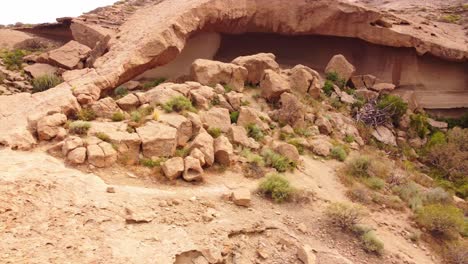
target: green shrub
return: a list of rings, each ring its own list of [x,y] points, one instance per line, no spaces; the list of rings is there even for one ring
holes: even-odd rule
[[[336,159],[340,161],[345,161],[347,156],[347,154],[345,150],[342,146],[336,146],[332,148],[331,153],[332,158]]]
[[[158,79],[144,83],[143,85],[143,89],[146,90],[148,90],[152,88],[157,86],[166,81],[166,78],[160,78]]]
[[[8,70],[14,71],[17,70],[21,70],[22,68],[23,61],[23,57],[27,55],[27,52],[23,50],[17,49],[18,50],[9,51],[5,51],[1,53],[0,52],[0,57]]]
[[[242,150],[240,154],[247,159],[247,162],[252,163],[260,167],[265,165],[265,162],[263,157],[257,154],[253,153],[248,149],[246,148]]]
[[[407,203],[413,211],[417,211],[422,205],[422,193],[421,195],[422,190],[421,186],[411,181],[401,185],[393,188],[393,192],[398,195],[401,199]]]
[[[143,116],[142,115],[140,111],[133,111],[130,113],[130,117],[131,121],[138,123],[141,121]]]
[[[294,138],[290,138],[292,139],[288,139],[287,142],[288,143],[294,146],[295,146],[298,151],[300,155],[303,155],[305,151],[305,147],[300,139]]]
[[[385,109],[389,111],[389,113],[392,113],[391,118],[394,124],[398,125],[401,118],[406,112],[408,108],[408,104],[407,103],[403,101],[403,99],[398,96],[394,95],[383,95],[379,100],[377,104],[377,106],[381,109]]]
[[[113,113],[112,117],[111,118],[113,122],[119,122],[125,120],[125,115],[124,113],[119,111],[120,112],[117,112]]]
[[[265,179],[261,182],[259,186],[259,190],[265,195],[271,197],[275,202],[280,203],[286,201],[291,198],[294,191],[293,187],[292,187],[287,179],[282,176],[278,174],[271,174]]]
[[[101,140],[106,142],[110,142],[111,141],[109,135],[106,135],[108,134],[101,132],[97,132],[95,136]]]
[[[380,190],[384,188],[385,186],[385,181],[379,178],[375,177],[369,177],[364,180],[365,185],[369,187],[371,189],[376,190]]]
[[[431,135],[431,136],[428,141],[426,145],[426,147],[430,148],[437,145],[442,145],[446,143],[447,143],[447,139],[444,133],[439,131],[438,131]]]
[[[293,169],[297,166],[296,165],[293,161],[290,160],[286,157],[269,149],[267,149],[262,152],[262,155],[267,165],[272,167],[276,169],[279,172],[284,172],[288,170]]]
[[[177,148],[175,152],[175,156],[179,157],[183,157],[183,158],[189,155],[190,153],[190,149],[188,148]]]
[[[221,129],[219,128],[209,128],[207,132],[214,138],[218,138],[222,133]]]
[[[449,23],[458,24],[462,17],[460,16],[462,15],[454,14],[449,14],[441,17],[440,20],[443,22]]]
[[[187,97],[183,96],[178,96],[171,98],[167,103],[163,105],[164,110],[168,112],[177,111],[175,112],[188,111],[195,112],[196,110],[192,103]]]
[[[96,115],[95,111],[90,108],[83,108],[77,113],[77,117],[79,120],[86,121],[90,121],[95,120],[97,115]]]
[[[328,206],[326,213],[327,217],[336,225],[344,229],[348,230],[352,230],[354,226],[361,222],[362,220],[367,214],[363,207],[358,205],[343,203],[333,203]]]
[[[58,85],[64,81],[59,77],[55,75],[44,75],[33,79],[31,83],[33,87],[33,92],[35,93],[45,91]]]
[[[123,97],[127,95],[128,95],[128,91],[127,88],[123,87],[124,86],[121,86],[117,87],[114,91],[114,95],[119,98]]]
[[[141,165],[150,168],[158,167],[166,160],[161,158],[156,160],[155,160],[148,158],[142,158],[144,159],[140,159],[139,162]]]
[[[353,143],[355,141],[355,137],[351,135],[346,135],[344,139],[345,142],[349,143]]]
[[[372,200],[370,196],[369,191],[365,188],[360,186],[356,186],[354,187],[353,187],[346,192],[347,196],[354,202],[356,202],[364,204],[370,204]]]
[[[428,190],[424,193],[424,203],[427,204],[448,204],[452,203],[452,195],[444,190],[444,189],[440,187],[435,187],[437,188],[432,188]]]
[[[369,231],[362,235],[360,238],[362,242],[363,247],[367,252],[374,253],[378,255],[382,255],[384,250],[384,244],[381,240],[377,238],[374,231]]]
[[[230,85],[226,84],[224,84],[223,87],[225,91],[225,93],[228,93],[232,91],[233,89]]]
[[[326,78],[327,80],[332,82],[338,86],[338,87],[343,88],[346,84],[346,80],[342,79],[337,72],[330,72],[326,73]]]
[[[264,138],[264,134],[262,130],[255,124],[248,124],[246,128],[247,130],[248,136],[253,138],[257,141],[259,141],[263,139]]]
[[[425,138],[428,133],[429,135],[429,125],[427,120],[427,116],[424,114],[414,114],[410,116],[410,130],[411,132],[416,134],[417,135],[421,138]]]
[[[237,111],[232,112],[230,113],[230,117],[231,123],[237,123],[237,121],[239,117],[239,112]]]
[[[419,224],[436,235],[451,236],[459,232],[461,232],[464,224],[463,212],[459,209],[451,205],[431,204],[432,205],[427,205],[421,208],[417,214],[417,218],[416,219]]]
[[[368,169],[370,168],[371,162],[369,157],[367,156],[359,156],[351,159],[346,165],[346,169],[347,173],[354,177],[369,177]]]
[[[333,86],[333,82],[332,82],[328,80],[326,80],[322,89],[324,93],[328,96],[332,96],[330,95],[332,94],[334,90]]]
[[[81,121],[74,121],[69,125],[69,129],[71,133],[81,135],[85,135],[91,127],[91,125],[89,122]]]

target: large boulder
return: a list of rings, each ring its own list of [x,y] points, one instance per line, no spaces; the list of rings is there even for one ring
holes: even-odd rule
[[[37,78],[46,75],[54,75],[56,74],[58,69],[52,65],[40,63],[34,63],[36,64],[29,65],[25,67],[24,66],[24,71],[28,74],[33,78]]]
[[[70,136],[63,141],[62,150],[63,155],[65,156],[71,151],[79,147],[82,147],[84,144],[83,140],[80,137],[76,136]]]
[[[288,124],[293,127],[300,127],[304,126],[305,122],[305,109],[303,105],[296,96],[290,93],[283,93],[281,96],[280,103],[281,107],[276,112],[276,117],[280,123]]]
[[[140,106],[140,102],[138,97],[134,94],[129,94],[117,100],[116,102],[119,107],[124,110],[127,111],[134,109],[135,109]]]
[[[107,142],[101,142],[97,144],[92,144],[87,146],[87,153],[88,163],[95,166],[100,168],[112,166],[116,161],[117,159],[117,154],[116,150],[112,147],[112,145]]]
[[[106,97],[96,102],[91,105],[91,109],[96,113],[96,116],[109,119],[112,118],[113,114],[121,110],[114,100],[110,97]]]
[[[168,125],[153,122],[149,122],[143,126],[136,129],[136,130],[142,141],[142,145],[143,155],[150,158],[153,157],[169,157],[174,155],[177,145],[177,129]]]
[[[247,78],[248,70],[244,67],[233,64],[214,61],[203,59],[196,59],[192,65],[191,70],[191,75],[192,79],[204,85],[214,85],[219,83],[223,84],[228,85],[233,89],[240,92],[243,90],[245,81]]]
[[[222,135],[221,135],[214,140],[214,149],[215,161],[220,164],[223,165],[228,166],[232,163],[233,159],[233,147],[229,140],[226,136]]]
[[[242,126],[232,125],[229,131],[229,136],[231,140],[234,144],[238,144],[242,146],[254,149],[256,149],[260,148],[260,146],[258,142],[257,142],[252,138],[248,137],[246,129]]]
[[[67,119],[66,115],[65,115],[61,113],[57,113],[41,118],[37,123],[37,128],[38,138],[41,140],[50,140],[57,136],[59,134],[60,130],[63,130],[62,126],[66,123]]]
[[[297,65],[291,69],[289,79],[290,85],[292,90],[297,91],[303,94],[309,94],[313,98],[317,99],[320,95],[321,91],[321,87],[320,76],[316,71],[306,66],[302,65]]]
[[[249,125],[253,124],[257,125],[260,129],[265,130],[269,129],[269,125],[262,120],[258,111],[255,109],[251,107],[241,107],[239,112],[239,116],[237,122],[239,126],[247,127]]]
[[[330,155],[331,149],[333,146],[328,140],[327,138],[322,136],[318,136],[308,141],[310,147],[313,152],[318,155],[326,157],[329,155]]]
[[[251,193],[249,189],[247,188],[238,188],[234,190],[231,195],[232,200],[234,203],[235,204],[239,206],[243,206],[247,207],[250,206],[251,200]]]
[[[393,91],[396,87],[396,85],[389,83],[375,83],[370,89],[380,93],[383,92],[389,92]]]
[[[262,91],[261,96],[270,101],[274,101],[278,100],[282,93],[290,91],[290,86],[289,82],[285,77],[278,73],[272,70],[266,70],[263,78],[260,83],[260,87]]]
[[[169,125],[177,129],[177,142],[178,146],[185,146],[190,139],[192,138],[193,132],[193,125],[191,121],[182,115],[180,115],[175,113],[172,113],[168,114],[161,114],[158,120]]]
[[[376,82],[377,78],[375,76],[371,75],[356,75],[351,77],[351,82],[353,85],[355,89],[369,89],[373,87]]]
[[[321,116],[318,116],[315,122],[316,125],[318,126],[320,133],[327,135],[331,133],[333,130],[332,124],[331,123],[328,118],[325,117],[320,115]]]
[[[246,56],[242,56],[235,59],[231,62],[234,64],[245,67],[248,71],[247,82],[254,85],[259,84],[264,74],[264,71],[268,69],[279,73],[279,65],[275,60],[276,58],[274,54],[270,53],[260,53],[254,55]]]
[[[211,129],[218,128],[223,132],[228,132],[229,129],[231,125],[230,114],[228,109],[216,107],[214,107],[209,110],[200,114],[201,120],[204,125],[207,129]]]
[[[84,147],[78,147],[69,152],[66,157],[68,162],[75,165],[79,164],[83,164],[86,160],[86,155],[87,149]]]
[[[152,104],[163,105],[170,101],[172,99],[176,97],[183,96],[183,94],[170,88],[171,83],[160,84],[159,86],[148,91],[143,93],[137,93],[135,94],[138,98],[141,104],[145,104],[148,103]]]
[[[205,158],[206,165],[210,166],[213,165],[215,159],[214,152],[214,140],[211,135],[206,132],[202,132],[197,135],[193,141],[190,146],[190,150],[192,150],[196,148],[198,149],[204,154]]]
[[[372,136],[382,143],[394,146],[396,146],[396,138],[392,131],[388,128],[384,126],[379,126],[375,128],[376,129],[372,132]]]
[[[57,49],[48,52],[46,56],[46,61],[52,64],[62,68],[71,70],[72,69],[83,68],[85,59],[87,58],[91,51],[92,50],[88,47],[79,43],[79,42],[72,40],[63,46]]]
[[[243,93],[239,93],[234,91],[232,91],[225,94],[227,100],[233,109],[237,111],[241,107],[242,103],[242,100],[244,96]]]
[[[203,168],[202,168],[199,160],[193,157],[189,156],[184,159],[184,168],[183,179],[187,181],[199,181],[203,180]]]
[[[169,180],[173,180],[179,177],[183,174],[184,170],[184,159],[180,157],[175,157],[168,160],[163,163],[162,168],[164,174]]]
[[[356,70],[356,69],[343,55],[339,54],[332,57],[332,58],[327,65],[325,69],[326,74],[327,73],[333,73],[333,72],[337,73],[339,77],[345,81],[348,81],[354,74]]]
[[[287,157],[290,160],[294,162],[298,162],[300,158],[299,152],[295,146],[290,144],[289,143],[281,142],[274,148],[275,151],[283,156]]]

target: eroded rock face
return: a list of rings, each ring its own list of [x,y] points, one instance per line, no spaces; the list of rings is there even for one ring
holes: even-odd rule
[[[65,45],[57,49],[53,50],[49,52],[44,56],[44,60],[59,67],[69,70],[79,68],[83,68],[84,64],[83,63],[90,53],[92,49],[75,41],[70,41]]]
[[[231,125],[229,110],[224,108],[213,107],[208,111],[205,112],[201,114],[201,119],[203,123],[206,127],[208,129],[219,129],[223,132],[227,132],[229,129]]]
[[[192,65],[191,71],[191,75],[192,79],[202,84],[207,85],[214,85],[219,83],[224,84],[229,86],[236,91],[240,92],[243,90],[245,81],[248,73],[246,68],[233,64],[224,63],[210,60],[198,59]]]

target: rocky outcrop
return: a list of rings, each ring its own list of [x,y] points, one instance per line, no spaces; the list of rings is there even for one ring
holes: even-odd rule
[[[84,68],[84,62],[90,53],[91,52],[90,48],[75,41],[71,41],[63,46],[57,49],[53,50],[41,55],[39,62],[45,62],[68,70],[80,68]]]
[[[325,69],[326,74],[327,73],[334,73],[338,74],[338,78],[342,79],[346,82],[352,77],[356,70],[356,69],[343,55],[339,54],[332,57]]]
[[[169,157],[174,155],[176,149],[177,143],[177,129],[170,126],[159,123],[149,122],[143,126],[136,129],[137,132],[141,139],[142,143],[142,147],[143,155],[150,158],[153,157]]]
[[[277,101],[282,93],[290,91],[290,85],[288,81],[284,76],[277,73],[272,70],[266,70],[264,74],[263,78],[260,83],[260,87],[262,92],[262,96],[269,101]]]
[[[266,69],[272,70],[279,73],[279,66],[275,59],[275,55],[271,53],[260,53],[254,55],[246,56],[242,56],[235,59],[231,62],[234,64],[245,67],[248,71],[247,82],[253,85],[259,84],[262,79]]]
[[[191,71],[191,76],[193,80],[198,82],[204,85],[213,85],[221,83],[226,85],[237,91],[241,92],[244,87],[244,83],[247,77],[247,69],[243,67],[238,65],[219,62],[210,60],[198,59],[192,64]]]

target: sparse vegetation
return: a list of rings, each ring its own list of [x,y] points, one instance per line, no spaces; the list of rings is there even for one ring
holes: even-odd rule
[[[176,111],[177,112],[185,111],[196,112],[196,108],[192,105],[192,103],[187,97],[183,96],[176,96],[171,99],[165,104],[163,106],[164,110],[168,112]]]
[[[114,95],[118,98],[124,97],[125,96],[129,93],[128,92],[127,88],[123,87],[124,86],[121,86],[117,87],[114,91]]]
[[[179,157],[183,157],[183,158],[189,155],[190,151],[190,149],[188,148],[177,148],[175,154],[175,156]]]
[[[382,255],[384,248],[384,243],[376,237],[375,232],[373,231],[369,231],[362,235],[360,239],[361,239],[363,246],[364,249],[368,252],[374,253],[378,255]]]
[[[248,136],[253,138],[257,141],[259,141],[263,139],[264,138],[264,134],[262,130],[257,126],[259,125],[253,124],[248,124],[246,128],[247,130]]]
[[[338,87],[343,88],[346,84],[346,80],[342,79],[337,72],[330,72],[326,73],[326,79],[337,85]]]
[[[290,160],[286,157],[269,149],[267,149],[262,152],[262,155],[267,165],[274,168],[279,172],[284,172],[288,170],[294,169],[297,165],[292,161]]]
[[[79,120],[86,121],[90,121],[95,120],[97,116],[95,112],[95,111],[90,108],[83,108],[77,113],[77,117]]]
[[[142,87],[143,87],[144,90],[148,90],[157,86],[166,81],[166,78],[160,78],[158,79],[144,83]]]
[[[454,206],[437,204],[433,204],[422,207],[417,214],[417,221],[421,226],[426,228],[429,231],[436,235],[441,235],[445,237],[453,237],[456,233],[461,232],[464,224],[464,220],[462,211]]]
[[[324,93],[328,96],[332,96],[330,95],[332,94],[334,90],[333,86],[333,82],[329,81],[331,80],[326,80],[322,89]]]
[[[125,115],[124,113],[119,111],[119,112],[112,113],[114,114],[112,116],[111,119],[114,123],[115,122],[119,122],[125,120]]]
[[[385,109],[389,114],[394,124],[398,125],[401,118],[406,112],[408,108],[408,104],[407,103],[403,101],[403,99],[398,96],[394,95],[383,95],[379,100],[377,104],[378,108],[383,109]]]
[[[443,22],[455,24],[458,24],[461,19],[461,15],[455,14],[448,14],[443,16],[439,19]]]
[[[215,138],[219,137],[222,133],[221,129],[219,128],[211,127],[213,128],[209,128],[207,132],[214,138]]]
[[[341,146],[336,146],[332,148],[331,153],[331,157],[340,161],[345,161],[347,157],[347,153],[343,147]]]
[[[142,158],[144,159],[140,159],[139,164],[145,167],[151,168],[160,167],[165,160],[166,159],[160,158],[155,160],[148,158]]]
[[[105,133],[101,132],[97,132],[95,136],[101,140],[107,142],[111,143],[109,142],[111,141],[109,135]]]
[[[237,121],[239,117],[239,113],[238,111],[234,111],[230,113],[230,119],[232,124],[237,123]]]
[[[410,116],[410,132],[420,137],[421,138],[425,138],[428,133],[429,135],[429,125],[427,119],[427,115],[419,113],[420,114],[414,114]]]
[[[225,93],[228,93],[232,91],[233,89],[230,85],[226,84],[224,84],[223,87],[225,91]]]
[[[33,87],[33,91],[34,93],[41,92],[45,91],[58,85],[64,81],[59,77],[55,75],[44,75],[33,79],[31,83]]]
[[[375,177],[370,177],[368,178],[367,178],[363,181],[365,185],[369,187],[371,189],[376,190],[380,190],[384,188],[385,186],[385,181],[379,178]]]
[[[91,127],[91,125],[89,122],[81,121],[75,121],[71,123],[70,122],[69,128],[70,132],[74,134],[81,135],[85,135]]]
[[[14,71],[23,69],[22,68],[23,61],[23,57],[27,55],[26,51],[19,49],[15,49],[17,50],[9,51],[3,51],[0,53],[0,57],[8,70]]]
[[[345,142],[349,143],[353,143],[355,141],[355,137],[351,135],[346,135],[344,139]]]
[[[343,229],[352,231],[353,227],[360,223],[367,214],[363,207],[358,205],[353,204],[341,203],[333,203],[328,206],[326,213],[327,217],[336,225]]]
[[[130,113],[130,117],[131,121],[138,123],[141,122],[142,118],[142,115],[140,111],[133,111]]]
[[[259,188],[260,192],[266,196],[272,198],[275,202],[280,203],[287,201],[293,195],[294,189],[290,184],[288,180],[282,176],[278,174],[271,174],[264,180],[260,183]]]

